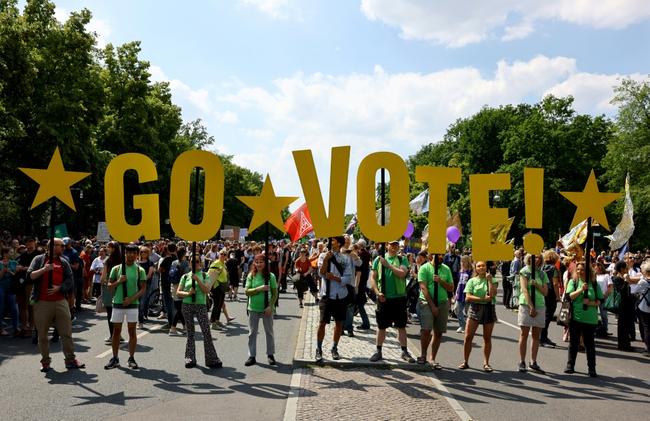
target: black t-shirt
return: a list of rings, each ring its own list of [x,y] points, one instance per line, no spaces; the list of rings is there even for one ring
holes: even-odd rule
[[[243,264],[242,262],[243,258],[245,255],[244,251],[240,249],[237,249],[233,252],[235,253],[235,257],[237,261],[238,265]]]
[[[153,263],[149,260],[142,262],[137,262],[140,267],[144,269],[146,275],[147,274],[148,276],[149,268],[153,266]],[[149,278],[147,278],[147,282],[148,284],[151,283],[151,279]]]
[[[239,271],[239,262],[241,261],[236,258],[229,258],[225,263],[227,270],[229,278],[229,280],[237,280],[239,276],[238,269]]]
[[[173,262],[173,261],[177,260],[176,254],[172,254],[163,258],[160,263],[161,274],[160,278],[162,283],[167,283],[169,282],[168,278],[169,274],[169,271]]]
[[[371,255],[366,249],[362,249],[359,253],[359,257],[362,262],[360,266],[355,269],[360,272],[359,291],[364,291],[367,286],[367,282],[369,277]]]
[[[43,253],[39,253],[37,249],[36,249],[30,253],[26,251],[18,257],[17,261],[19,266],[20,265],[26,268],[22,272],[18,272],[18,276],[22,279],[26,279],[27,270],[30,266],[33,258]]]

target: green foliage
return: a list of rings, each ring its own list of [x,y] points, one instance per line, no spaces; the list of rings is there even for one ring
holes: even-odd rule
[[[64,24],[54,19],[54,3],[46,0],[29,0],[21,14],[16,0],[0,0],[0,155],[0,172],[5,176],[0,183],[0,226],[16,233],[36,233],[43,235],[47,205],[29,211],[37,186],[18,171],[18,167],[46,168],[55,146],[59,146],[67,169],[93,173],[73,189],[77,213],[60,208],[56,219],[66,221],[73,235],[94,232],[97,221],[104,220],[104,175],[107,165],[114,156],[128,152],[135,152],[147,155],[155,162],[159,181],[140,185],[132,171],[125,175],[126,196],[143,193],[159,193],[162,222],[168,218],[171,167],[176,157],[186,150],[207,148],[215,142],[199,120],[183,124],[179,107],[173,104],[168,82],[154,83],[150,82],[149,63],[140,59],[140,43],[132,42],[116,47],[109,44],[101,51],[97,48],[95,35],[86,29],[92,17],[88,9],[72,13]],[[222,157],[225,169],[226,200],[224,204],[224,223],[245,226],[250,222],[250,212],[234,195],[256,195],[261,189],[261,176],[233,164],[231,157]],[[140,217],[127,198],[126,219],[135,224]],[[85,192],[81,200],[79,188]]]
[[[560,195],[558,191],[581,191],[592,168],[600,175],[602,171],[601,160],[612,137],[613,124],[605,118],[576,114],[572,107],[573,98],[559,98],[548,96],[535,105],[524,104],[494,108],[485,108],[470,118],[459,120],[450,127],[442,143],[426,145],[408,160],[413,173],[417,165],[448,166],[460,167],[463,175],[461,184],[450,186],[449,191],[450,212],[460,212],[466,238],[471,235],[470,225],[469,174],[511,173],[511,190],[498,191],[499,201],[492,206],[509,208],[509,214],[517,216],[510,234],[521,244],[521,236],[526,233],[523,176],[523,167],[545,167],[544,211],[544,226],[540,233],[548,244],[553,244],[559,234],[567,232],[575,209],[572,204]],[[412,199],[426,187],[413,181],[411,192]],[[427,222],[422,218],[414,218],[417,234]]]
[[[619,106],[614,135],[607,147],[607,152],[604,159],[605,177],[611,190],[620,190],[620,186],[624,186],[625,174],[630,173],[630,187],[634,210],[635,231],[631,243],[633,250],[650,247],[650,185],[650,172],[647,167],[650,160],[650,80],[636,81],[629,79],[624,79],[619,86],[615,88],[616,95],[612,102]],[[619,220],[623,209],[623,204],[620,200],[613,212],[615,222]]]

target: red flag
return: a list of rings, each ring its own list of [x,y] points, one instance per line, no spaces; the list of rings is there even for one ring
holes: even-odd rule
[[[292,242],[294,242],[313,231],[312,223],[306,203],[305,203],[291,214],[291,215],[286,221],[284,225],[285,230],[289,233]]]

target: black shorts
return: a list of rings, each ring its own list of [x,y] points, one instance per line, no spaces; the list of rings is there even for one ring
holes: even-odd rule
[[[329,324],[331,319],[333,318],[335,322],[340,322],[345,321],[346,317],[347,309],[347,299],[341,299],[335,300],[321,297],[319,304],[320,316],[320,322],[322,323]]]
[[[384,303],[377,301],[376,317],[378,329],[385,329],[392,326],[399,328],[405,328],[407,321],[407,301],[406,297],[400,297],[398,298],[387,299]]]

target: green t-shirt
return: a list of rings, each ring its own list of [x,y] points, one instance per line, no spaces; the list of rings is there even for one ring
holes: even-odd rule
[[[144,269],[135,263],[134,264],[126,267],[126,275],[127,297],[130,297],[134,295],[138,292],[140,283],[146,283],[147,277]],[[135,299],[128,307],[123,307],[124,295],[124,284],[120,284],[114,289],[112,302],[115,308],[137,308],[139,303],[139,299]],[[122,264],[113,267],[110,273],[109,279],[114,282],[121,276],[121,272]]]
[[[482,298],[486,297],[488,295],[489,289],[487,278],[483,279],[477,276],[470,279],[467,283],[465,289],[465,293],[473,295]],[[491,282],[496,285],[498,282],[494,277]],[[492,300],[492,304],[496,304],[496,295]]]
[[[206,304],[206,295],[201,288],[197,285],[195,285],[195,293],[196,299],[194,302],[192,296],[185,297],[183,300],[183,303],[188,304]],[[182,276],[179,284],[180,290],[188,292],[192,289],[192,276],[189,272]],[[198,277],[201,283],[208,286],[211,282],[210,278],[204,272],[200,271],[194,272]]]
[[[434,265],[428,262],[421,266],[418,275],[418,281],[421,283],[426,283],[426,286],[431,297],[433,300],[435,290],[436,282],[434,282],[434,276],[435,269]],[[447,265],[440,263],[438,269],[438,275],[444,283],[453,285],[453,279],[451,271]],[[437,283],[438,293],[438,304],[448,302],[448,297],[447,290],[443,287],[442,283]],[[426,301],[423,291],[420,291],[419,300]]]
[[[572,318],[573,320],[587,324],[596,325],[598,322],[598,315],[599,309],[595,306],[589,306],[584,311],[583,298],[589,298],[592,302],[596,299],[603,300],[603,294],[596,282],[594,282],[589,284],[586,297],[583,291],[573,302],[573,309],[572,307],[573,314]],[[567,285],[566,293],[569,294],[577,290],[581,290],[584,283],[583,280],[579,280],[576,288],[576,280],[570,280]],[[596,290],[594,290],[594,285],[596,285]]]
[[[220,285],[217,284],[223,284],[227,283],[228,279],[227,269],[225,263],[220,260],[217,260],[211,264],[208,270],[208,274],[211,278],[217,280],[213,286],[214,289]]]
[[[548,285],[548,278],[545,272],[537,269],[535,273],[535,281],[532,280],[531,270],[529,266],[525,266],[520,272],[520,277],[525,277],[528,281],[528,292],[532,297],[533,284],[542,285]],[[535,289],[535,307],[545,307],[545,298],[541,291]],[[522,290],[519,296],[519,305],[528,305],[527,301]]]
[[[381,286],[384,281],[384,277],[386,278],[385,297],[389,299],[404,297],[406,296],[406,277],[402,278],[398,278],[391,269],[383,268],[378,257],[373,261],[372,270],[377,272],[377,285],[380,292],[381,290]],[[387,252],[384,257],[388,263],[392,265],[392,266],[408,268],[408,262],[406,258],[401,258],[397,255],[390,257]]]
[[[263,291],[249,297],[248,302],[248,310],[252,312],[262,313],[265,310],[264,301],[265,292]],[[258,272],[254,277],[250,275],[247,277],[245,289],[250,289],[259,287],[264,285],[264,278],[261,272]],[[271,288],[268,292],[269,296],[269,304],[273,294],[273,290],[277,290],[277,283],[274,273],[269,273],[269,284]]]

